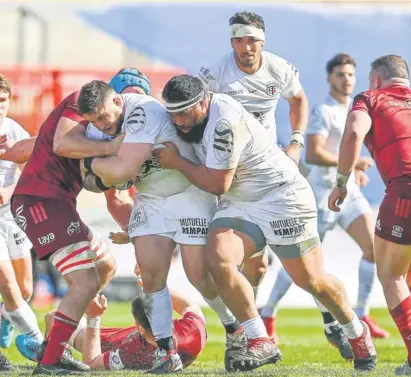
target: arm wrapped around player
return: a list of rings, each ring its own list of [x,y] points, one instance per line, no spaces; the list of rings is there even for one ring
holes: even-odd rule
[[[110,188],[114,188],[118,190],[126,190],[130,188],[134,183],[134,179],[126,182],[114,183],[107,182],[93,173],[88,171],[85,175],[83,182],[84,189],[91,192],[100,193],[104,192],[110,189]]]

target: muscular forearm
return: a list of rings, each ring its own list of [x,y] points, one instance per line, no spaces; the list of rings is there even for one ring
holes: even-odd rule
[[[115,184],[123,182],[129,180],[134,179],[138,172],[127,169],[122,157],[118,156],[111,156],[104,158],[94,158],[91,165],[93,173],[102,178],[105,182],[109,182]]]
[[[299,98],[296,98],[289,102],[290,109],[290,113],[289,115],[292,132],[296,131],[300,131],[304,134],[306,130],[308,121],[308,102],[305,95]]]
[[[53,150],[59,156],[68,158],[79,159],[88,157],[101,156],[107,156],[115,154],[116,152],[114,149],[112,144],[108,141],[101,141],[88,139],[85,135],[77,134],[78,133],[65,137],[63,142],[59,143],[56,139],[54,142]]]
[[[85,335],[83,351],[83,361],[94,369],[104,369],[104,363],[100,363],[99,360],[101,357],[100,328],[87,328]]]
[[[133,206],[133,199],[129,196],[128,191],[123,192],[113,189],[111,189],[107,191],[106,190],[105,194],[107,202],[107,207],[109,212],[113,218],[121,228],[123,231],[127,229]]]
[[[360,155],[362,142],[363,140],[359,135],[354,132],[346,132],[343,136],[340,147],[339,154],[338,166],[337,168],[338,172],[345,175],[349,175],[354,168],[355,164],[358,159]]]
[[[204,191],[211,193],[215,195],[220,195],[224,193],[224,190],[220,182],[216,182],[210,179],[210,175],[206,166],[202,165],[197,165],[186,159],[180,156],[177,161],[176,169],[180,171],[191,183]]]
[[[24,163],[29,159],[31,155],[36,141],[36,137],[32,137],[30,138],[21,140],[17,142],[7,151],[0,156],[0,160],[5,160],[12,161],[18,164]]]
[[[317,150],[313,153],[308,153],[308,150],[307,153],[306,162],[312,164],[323,166],[337,166],[338,164],[338,156],[322,148]]]

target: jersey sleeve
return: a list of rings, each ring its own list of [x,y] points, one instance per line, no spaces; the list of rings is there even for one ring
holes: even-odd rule
[[[371,103],[371,97],[369,93],[367,92],[363,92],[355,96],[355,97],[353,101],[352,106],[349,112],[358,111],[362,111],[367,113],[370,114],[372,106]]]
[[[217,74],[218,74],[217,70],[213,67],[209,68],[206,66],[201,66],[196,75],[199,79],[200,78],[203,83],[204,87],[207,91],[216,92],[218,92],[217,78]]]
[[[286,62],[285,67],[285,76],[284,78],[285,84],[281,93],[282,96],[286,98],[291,98],[295,96],[299,93],[302,88],[301,81],[300,83],[299,73],[294,65],[289,62]]]
[[[324,106],[315,106],[312,110],[306,134],[309,135],[320,135],[326,138],[328,137],[330,130],[330,126],[326,114]]]
[[[154,101],[152,102],[147,102],[134,108],[127,117],[124,122],[123,128],[126,133],[124,140],[124,143],[140,143],[155,144],[155,143],[159,136],[161,131],[169,120],[167,113],[162,105]]]
[[[29,138],[30,138],[30,134],[18,123],[14,121],[13,122],[13,140],[16,141],[23,140]]]
[[[91,123],[89,123],[86,128],[86,136],[88,139],[95,140],[103,141],[106,140],[111,140],[113,137],[104,133],[101,131]]]
[[[82,115],[78,110],[76,106],[72,104],[67,104],[64,108],[61,117],[64,117],[74,121],[84,126],[85,127],[87,127],[88,123],[89,123]]]
[[[220,117],[216,119],[216,125],[213,133],[208,141],[207,149],[206,166],[213,169],[222,170],[228,170],[237,168],[241,155],[249,139],[248,130],[241,116],[230,117],[223,113]]]

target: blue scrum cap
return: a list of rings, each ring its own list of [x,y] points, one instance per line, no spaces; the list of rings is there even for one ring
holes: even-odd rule
[[[150,82],[146,75],[138,70],[134,68],[124,68],[117,73],[110,81],[109,84],[117,93],[121,93],[124,89],[130,86],[136,86],[142,89],[148,96],[150,93]]]

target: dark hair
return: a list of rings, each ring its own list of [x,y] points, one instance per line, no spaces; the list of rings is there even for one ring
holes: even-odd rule
[[[135,320],[146,330],[152,332],[150,323],[145,310],[144,303],[144,293],[141,293],[132,300],[131,308],[132,314]]]
[[[77,106],[80,113],[85,114],[93,113],[97,112],[99,108],[103,105],[108,95],[115,92],[107,83],[101,80],[94,80],[82,86],[77,102]]]
[[[229,22],[230,27],[234,24],[252,25],[259,29],[261,29],[265,32],[265,26],[263,18],[254,12],[242,11],[243,12],[238,12],[233,15],[230,19]]]
[[[345,53],[340,53],[336,55],[333,58],[327,62],[326,68],[327,74],[331,74],[333,71],[335,67],[349,64],[355,67],[356,67],[356,63],[354,59],[349,55]]]
[[[384,79],[395,78],[409,79],[409,69],[406,61],[401,56],[395,55],[387,55],[380,57],[373,61],[371,65],[372,70],[384,71],[385,75]]]
[[[0,74],[0,91],[7,92],[11,97],[11,89],[9,81],[7,79],[4,75]]]
[[[162,92],[162,96],[163,100],[171,103],[178,102],[191,99],[199,95],[204,89],[202,81],[197,77],[186,74],[182,74],[172,77],[166,84]]]

